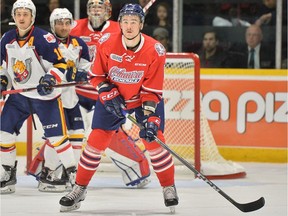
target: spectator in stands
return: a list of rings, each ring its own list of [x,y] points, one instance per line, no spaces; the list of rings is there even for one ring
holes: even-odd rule
[[[241,18],[241,12],[240,8],[237,8],[236,5],[230,5],[229,7],[228,5],[227,15],[223,14],[222,14],[219,16],[215,16],[213,20],[212,21],[212,25],[217,27],[222,26],[232,27],[233,26],[250,26],[250,24],[249,22],[242,19]]]
[[[253,24],[246,29],[245,36],[246,44],[243,46],[240,45],[239,47],[232,47],[234,48],[232,49],[241,54],[234,62],[236,64],[241,68],[251,68],[255,69],[266,68],[275,68],[275,51],[274,47],[269,45],[262,42],[263,38],[263,34],[261,28],[257,25]]]
[[[172,26],[169,19],[169,11],[170,7],[167,3],[163,2],[160,2],[156,7],[156,16],[154,21],[154,25],[163,27],[169,30]]]
[[[153,34],[153,38],[159,41],[165,48],[167,52],[170,52],[171,50],[170,42],[169,37],[169,33],[167,29],[162,27],[158,27],[154,29]]]
[[[41,18],[38,20],[40,21],[35,24],[41,25],[45,25],[50,26],[49,18],[51,14],[55,8],[59,8],[62,7],[61,1],[59,0],[47,0],[46,9],[43,13],[42,18]],[[41,15],[39,16],[41,17]]]
[[[259,16],[255,22],[255,24],[260,26],[263,25],[275,25],[276,23],[276,4],[277,0],[263,0],[263,4],[259,11]]]
[[[211,30],[204,33],[202,43],[202,48],[199,53],[200,61],[202,69],[203,68],[224,68],[229,67],[228,62],[228,56],[226,52],[222,49],[220,48],[219,44],[219,40],[215,31]]]

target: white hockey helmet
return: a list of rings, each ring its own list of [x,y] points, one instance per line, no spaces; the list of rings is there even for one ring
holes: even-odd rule
[[[21,8],[25,8],[30,9],[33,17],[33,23],[34,23],[36,16],[36,8],[33,2],[31,1],[33,0],[17,0],[13,5],[13,7],[11,13],[11,14],[14,20],[14,17],[16,9]]]
[[[88,18],[92,24],[93,28],[96,28],[100,26],[107,20],[111,17],[112,10],[112,6],[110,2],[110,0],[88,0],[87,5],[87,12]],[[102,14],[95,14],[95,10],[92,10],[93,7],[97,7],[95,6],[104,6],[104,8],[105,12]]]
[[[71,23],[72,26],[73,22],[73,17],[71,12],[66,8],[55,8],[51,14],[49,19],[50,23],[51,30],[55,35],[55,21],[57,20],[66,19],[70,19]]]

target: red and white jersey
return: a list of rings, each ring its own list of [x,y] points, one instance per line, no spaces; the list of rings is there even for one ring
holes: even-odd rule
[[[94,30],[91,25],[88,18],[78,20],[74,21],[74,23],[70,33],[72,35],[80,37],[88,46],[89,50],[90,59],[93,65],[97,50],[97,43],[98,41],[105,33],[120,32],[120,30],[119,23],[114,21],[106,21],[106,22],[101,31],[94,31]],[[86,85],[84,86],[77,86],[76,88],[76,92],[81,95],[92,99],[97,100],[98,96],[98,92],[96,90],[93,86]]]
[[[98,50],[94,64],[92,68],[92,71],[90,83],[95,87],[101,82],[106,81],[113,83],[117,86],[120,93],[123,97],[126,103],[128,109],[134,108],[142,105],[143,102],[148,101],[153,101],[157,103],[161,100],[163,91],[164,73],[164,67],[166,55],[165,49],[161,43],[150,37],[144,34],[141,34],[141,41],[139,46],[135,52],[127,49],[121,32],[112,34],[108,33],[102,36],[102,37],[98,42]]]

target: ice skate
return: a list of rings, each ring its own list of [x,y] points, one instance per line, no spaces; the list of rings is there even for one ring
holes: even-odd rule
[[[81,204],[81,200],[82,201],[85,199],[87,192],[86,186],[82,186],[75,184],[73,187],[72,191],[60,199],[59,204],[61,205],[60,212],[66,212],[75,210],[80,208]]]
[[[17,182],[16,176],[17,166],[17,161],[15,161],[15,163],[14,167],[5,165],[2,165],[3,169],[3,173],[1,170],[1,194],[7,194],[14,193],[15,191],[15,186]]]
[[[46,167],[43,167],[39,180],[38,190],[42,192],[64,192],[66,188],[66,181],[61,179],[56,176],[54,171]]]
[[[61,179],[66,182],[66,191],[71,191],[75,183],[76,175],[76,173],[77,171],[75,166],[67,168],[66,170],[63,165],[62,170],[62,172]]]
[[[176,189],[174,185],[166,187],[163,187],[163,193],[165,206],[169,207],[171,213],[175,213],[175,206],[178,205],[178,200],[179,200]]]
[[[142,180],[137,184],[136,183],[137,188],[140,188],[138,189],[143,188],[151,182],[152,181],[148,178],[146,178]]]

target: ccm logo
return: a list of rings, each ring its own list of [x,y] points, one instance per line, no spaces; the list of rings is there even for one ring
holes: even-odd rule
[[[118,95],[119,95],[119,94],[118,90],[115,90],[107,94],[102,96],[101,98],[103,101],[107,100],[111,100],[112,99]]]

